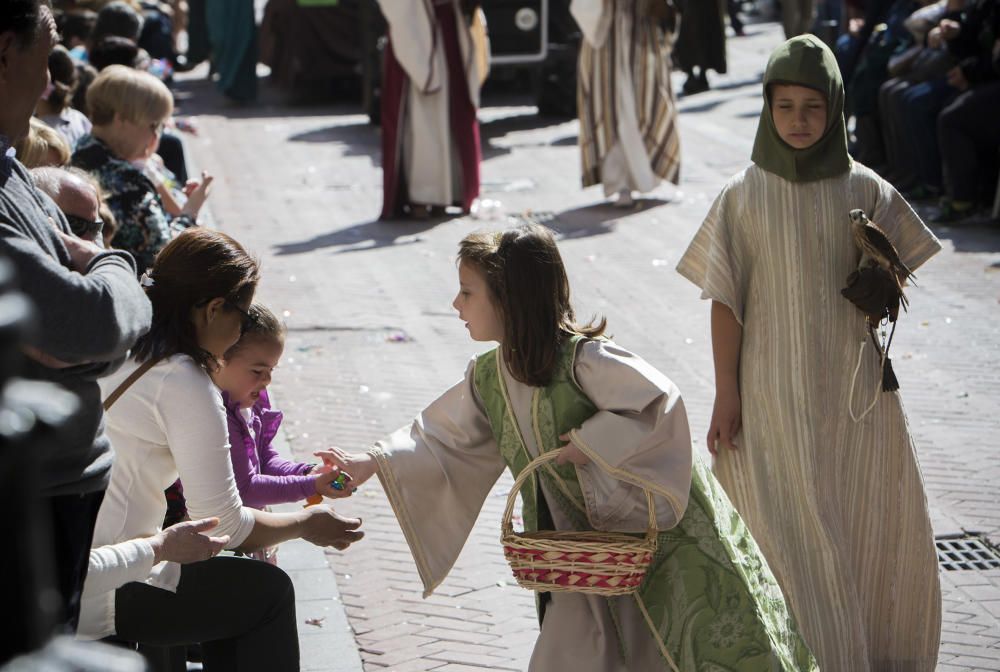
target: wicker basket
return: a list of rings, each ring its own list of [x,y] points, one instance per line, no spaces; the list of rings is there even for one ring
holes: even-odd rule
[[[528,464],[518,476],[508,496],[501,527],[501,540],[506,558],[519,585],[530,590],[542,592],[567,591],[611,596],[634,594],[644,579],[655,550],[657,533],[654,502],[650,491],[645,491],[649,514],[647,534],[643,538],[620,533],[585,531],[546,531],[518,533],[513,530],[512,515],[516,496],[527,477],[542,465],[556,458],[557,450],[543,454]]]

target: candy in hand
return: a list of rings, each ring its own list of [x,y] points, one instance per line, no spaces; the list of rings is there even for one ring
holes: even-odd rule
[[[331,483],[332,487],[337,490],[344,490],[347,482],[350,478],[346,473],[342,472]]]

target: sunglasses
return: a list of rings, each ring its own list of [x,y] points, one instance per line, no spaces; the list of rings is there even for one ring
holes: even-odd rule
[[[257,324],[257,319],[253,314],[239,306],[235,301],[229,300],[227,299],[224,304],[237,311],[241,314],[241,334],[248,331]]]
[[[91,220],[75,215],[69,214],[65,214],[66,219],[73,233],[80,238],[91,239],[99,235],[103,231],[104,222],[99,218]]]

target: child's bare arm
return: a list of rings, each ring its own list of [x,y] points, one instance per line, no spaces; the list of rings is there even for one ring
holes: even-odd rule
[[[712,454],[716,454],[719,442],[733,449],[737,448],[732,439],[741,429],[741,403],[739,391],[739,366],[742,341],[742,328],[731,309],[721,302],[713,301],[711,311],[711,324],[716,390],[716,397],[711,421],[707,437],[708,448]]]

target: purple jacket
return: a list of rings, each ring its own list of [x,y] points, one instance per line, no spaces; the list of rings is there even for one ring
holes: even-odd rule
[[[231,458],[236,483],[244,505],[260,509],[268,505],[299,501],[315,494],[316,475],[306,475],[311,465],[284,460],[271,445],[284,415],[279,411],[271,408],[265,389],[251,410],[251,419],[249,425],[244,418],[237,403],[230,401],[227,394],[223,393],[228,420]]]

